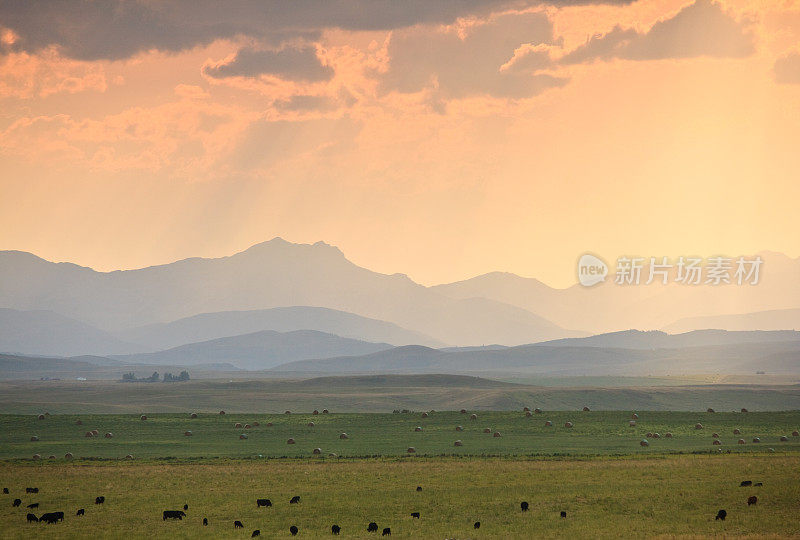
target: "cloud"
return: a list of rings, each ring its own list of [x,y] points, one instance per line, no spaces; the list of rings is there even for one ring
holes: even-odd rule
[[[459,98],[473,95],[488,94],[496,97],[515,98],[529,97],[549,88],[566,84],[566,79],[546,74],[535,74],[521,65],[519,69],[503,69],[515,55],[515,51],[523,45],[554,44],[552,24],[545,13],[541,12],[503,14],[472,25],[461,32],[455,28],[418,27],[394,32],[387,48],[388,68],[380,77],[383,92],[395,91],[410,93],[433,87],[442,98]]]
[[[233,77],[257,77],[261,75],[270,75],[289,80],[300,80],[310,82],[329,80],[333,75],[333,69],[321,63],[317,55],[316,48],[312,46],[296,47],[289,46],[278,50],[257,50],[249,48],[240,49],[232,59],[215,65],[206,65],[203,70],[208,76],[216,78]]]
[[[389,30],[421,24],[433,25],[450,23],[461,17],[482,16],[518,5],[543,2],[518,0],[409,0],[401,2],[390,0],[296,0],[291,2],[246,0],[172,0],[165,2],[142,0],[68,0],[60,1],[38,0],[4,0],[0,5],[0,26],[13,30],[18,39],[11,43],[2,42],[3,49],[32,52],[56,45],[65,56],[85,60],[121,60],[152,49],[174,52],[208,44],[216,40],[247,36],[266,44],[277,45],[296,38],[313,39],[325,28],[338,28],[346,30]],[[593,3],[585,0],[551,0],[548,4],[563,5]],[[606,0],[602,3],[629,3],[630,0]]]
[[[777,59],[774,64],[773,71],[775,81],[781,84],[800,84],[800,52],[793,51]]]
[[[640,32],[634,29],[617,26],[608,33],[594,36],[583,45],[560,58],[560,64],[574,64],[613,59],[644,60],[653,60],[669,58],[690,58],[703,56],[737,58],[747,56],[754,52],[753,36],[748,29],[749,21],[737,21],[717,3],[710,0],[698,0],[684,8],[673,17],[658,22],[645,32]]]

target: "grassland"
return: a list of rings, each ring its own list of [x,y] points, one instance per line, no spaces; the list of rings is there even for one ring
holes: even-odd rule
[[[321,448],[323,458],[332,453],[344,458],[372,456],[403,456],[411,446],[419,455],[502,456],[557,455],[609,455],[727,451],[739,453],[766,452],[771,448],[777,453],[800,452],[800,437],[791,436],[792,431],[800,429],[800,412],[769,412],[729,413],[640,411],[636,427],[629,426],[630,412],[612,411],[548,411],[528,417],[522,412],[478,412],[476,421],[456,411],[433,412],[426,419],[419,413],[397,414],[388,413],[274,414],[200,414],[193,420],[188,412],[181,414],[156,414],[143,421],[136,415],[51,415],[42,420],[33,415],[0,415],[0,459],[29,459],[34,455],[63,457],[68,452],[79,458],[121,458],[129,454],[137,458],[203,458],[310,457],[314,448]],[[650,438],[650,447],[640,447],[639,442],[649,432],[660,433],[661,439]],[[85,431],[97,428],[101,437],[85,438]],[[720,435],[721,446],[712,446],[714,431]],[[251,429],[236,428],[235,423],[251,424]],[[461,440],[464,446],[454,447],[455,440]],[[109,440],[102,436],[107,432],[114,434]],[[781,435],[789,436],[787,442],[779,441]],[[760,437],[761,443],[752,443],[753,437]],[[563,426],[568,421],[573,423],[572,429]],[[345,432],[349,438],[344,440],[338,437]],[[694,429],[699,421],[705,429]],[[741,437],[747,444],[736,444]],[[742,435],[733,435],[738,427]],[[286,444],[292,437],[296,444]],[[554,425],[544,426],[547,419]],[[189,429],[193,436],[183,435]],[[669,431],[673,438],[663,437]]]
[[[342,526],[342,536],[367,538],[366,524],[373,520],[381,527],[391,527],[393,538],[595,538],[646,537],[665,535],[705,536],[796,537],[800,531],[797,505],[800,495],[797,473],[800,463],[798,455],[720,455],[649,456],[637,459],[535,460],[432,458],[322,462],[305,460],[215,461],[204,464],[139,462],[0,464],[0,479],[12,492],[0,499],[0,530],[5,538],[147,537],[154,538],[246,538],[256,528],[267,538],[289,538],[289,526],[297,525],[303,538],[330,537],[331,523]],[[12,497],[41,503],[37,513],[60,510],[66,513],[65,522],[54,525],[25,523],[26,508],[11,508]],[[185,502],[189,505],[186,521],[163,522],[161,510],[181,508]],[[256,508],[257,497],[269,497],[274,504],[273,508]],[[762,487],[738,488],[742,478],[764,483]],[[729,517],[724,522],[713,520],[718,509],[726,509]],[[39,486],[39,495],[25,495],[25,486]],[[745,502],[750,495],[758,496],[758,504],[749,507]],[[107,497],[103,506],[92,505],[96,495]],[[519,502],[530,501],[530,512],[520,512]],[[287,504],[294,494],[302,496],[300,505]],[[233,530],[234,519],[244,522],[244,530]],[[74,517],[77,508],[86,508],[85,517]],[[420,520],[410,518],[410,512],[421,512]],[[202,517],[209,518],[210,527],[201,526]],[[477,532],[472,526],[476,520],[483,524]],[[561,510],[568,512],[566,520],[558,517]]]

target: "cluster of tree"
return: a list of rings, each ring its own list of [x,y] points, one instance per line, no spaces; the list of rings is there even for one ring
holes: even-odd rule
[[[160,376],[158,372],[153,372],[152,376],[141,378],[137,378],[133,372],[122,374],[122,382],[157,382],[160,380]],[[165,373],[163,377],[163,382],[175,382],[188,381],[190,377],[188,372],[184,369],[177,377],[171,373]]]

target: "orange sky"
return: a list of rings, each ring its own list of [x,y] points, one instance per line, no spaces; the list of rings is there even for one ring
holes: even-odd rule
[[[514,1],[426,20],[349,24],[299,18],[267,34],[249,35],[246,24],[234,35],[187,34],[178,46],[143,31],[131,32],[134,51],[114,51],[98,37],[56,31],[43,37],[35,33],[37,16],[0,10],[0,249],[19,249],[104,270],[139,267],[191,256],[223,256],[278,235],[295,242],[325,241],[338,246],[356,263],[386,273],[402,272],[425,284],[451,281],[494,270],[510,271],[564,287],[574,281],[574,261],[586,250],[614,259],[619,255],[740,255],[767,249],[800,256],[800,157],[800,3],[786,0],[719,1],[641,0],[620,5],[556,6]]]

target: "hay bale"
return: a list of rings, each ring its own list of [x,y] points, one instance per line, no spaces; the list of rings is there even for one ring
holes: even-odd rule
[[[415,432],[422,432],[423,430],[421,426],[416,426],[414,429]]]
[[[184,436],[191,437],[189,436],[193,436],[193,432],[189,430],[188,430],[184,432]]]
[[[127,454],[125,457],[126,460],[133,460],[134,458],[135,457],[131,454]]]
[[[477,414],[474,414],[474,413],[470,415],[470,419],[473,420],[477,420]]]
[[[630,420],[629,422],[629,426],[631,427],[635,427],[636,425],[636,421],[634,420]]]
[[[198,415],[195,413],[191,413],[190,418],[194,419],[198,418]]]
[[[31,436],[30,439],[31,442],[38,442],[40,440],[39,437],[34,435],[35,436]]]
[[[466,414],[467,412],[467,410],[465,409],[460,409],[460,414]]]
[[[706,412],[709,413],[713,413],[715,412],[713,408],[708,408]]]
[[[64,458],[67,460],[72,460],[74,456],[73,455],[71,452],[67,452],[66,454],[65,452]]]
[[[224,415],[226,414],[224,410],[220,410],[219,413],[219,415]]]
[[[632,413],[631,418],[631,419],[636,420],[639,418],[638,414],[636,413]]]
[[[461,425],[457,426],[455,427],[457,428],[455,428],[457,432],[462,432],[463,430],[463,426],[459,426]]]
[[[745,444],[745,440],[743,439],[739,439],[736,444],[743,445]]]
[[[329,414],[329,410],[327,409],[323,409],[322,412],[322,414]]]
[[[75,424],[77,425],[81,425],[83,424],[82,420],[78,419],[79,420],[76,420]]]
[[[39,419],[37,420],[43,420],[45,419],[45,415],[43,414],[39,414],[37,418]]]
[[[249,424],[245,424],[244,427],[244,429],[251,429],[251,425]]]
[[[497,431],[493,433],[493,437],[496,438],[502,437],[501,436],[500,432]]]
[[[38,454],[34,454],[33,457],[34,460],[41,460],[41,455],[37,453]]]
[[[720,441],[715,439],[716,440],[713,440],[712,444],[715,445],[721,445],[721,442]]]
[[[530,417],[532,416],[532,412],[530,411],[526,411],[525,414],[526,417]]]
[[[423,412],[421,416],[423,418],[428,418],[428,416],[429,416],[427,412]]]
[[[748,411],[749,410],[745,408],[741,408],[741,413],[747,413]]]
[[[242,428],[242,424],[238,422],[236,424],[235,422],[234,428],[236,429],[240,429]]]
[[[248,439],[248,435],[243,433],[239,435],[239,440],[244,440]]]
[[[148,419],[146,415],[144,415],[144,414],[140,416],[140,420],[145,421]]]
[[[573,423],[569,421],[567,421],[564,425],[565,428],[571,428],[573,427]]]
[[[55,455],[50,455],[49,454],[48,459],[53,460],[57,459]]]
[[[648,447],[649,445],[649,441],[645,440],[647,439],[642,439],[640,442],[640,446],[644,447]]]
[[[291,414],[291,411],[287,410],[284,413],[284,414],[289,415]]]
[[[312,414],[314,415],[318,415],[319,413],[319,411],[315,409],[316,410],[313,410]]]
[[[761,442],[759,437],[754,437],[752,440],[753,443],[759,443]]]
[[[312,454],[316,455],[320,455],[321,453],[321,448],[314,448],[312,452]]]
[[[545,422],[545,426],[548,427],[552,426],[552,421],[549,421],[549,420]]]
[[[720,437],[718,433],[714,432],[716,433],[712,433],[712,438],[718,439]]]
[[[698,423],[693,427],[697,430],[699,430],[704,429],[702,425],[703,424]]]
[[[733,430],[733,434],[738,435],[742,434],[741,433],[741,430],[738,428],[736,428]]]
[[[108,433],[105,433],[104,437],[108,439],[113,438],[113,434],[110,432],[106,432]]]
[[[85,434],[85,437],[88,438],[89,438],[94,436],[93,432],[89,431],[88,430]]]
[[[793,431],[791,435],[794,437],[796,437],[800,436],[800,431],[799,433],[796,429],[795,431]]]
[[[657,439],[659,439],[661,437],[659,433],[658,432],[654,432],[652,438]]]
[[[483,429],[483,433],[488,434],[492,432],[491,428],[487,427]]]
[[[591,409],[587,406],[584,406],[582,410],[585,412],[589,412],[590,410]]]
[[[315,425],[315,423],[313,422],[308,422],[307,425],[307,427],[314,427]]]
[[[416,449],[413,447],[408,447],[407,449],[407,453],[411,454],[416,452]]]
[[[666,432],[665,434],[665,438],[672,438],[673,436],[674,435],[670,432]]]
[[[463,446],[463,442],[461,440],[457,440],[454,442],[454,446],[459,447]]]
[[[349,438],[349,437],[346,433],[342,432],[344,433],[340,433],[339,438],[341,440],[345,440]]]
[[[543,412],[541,408],[535,408],[534,411],[535,414],[542,414],[542,412]]]
[[[780,437],[780,441],[782,442],[786,442],[790,439],[786,436],[784,435]]]

